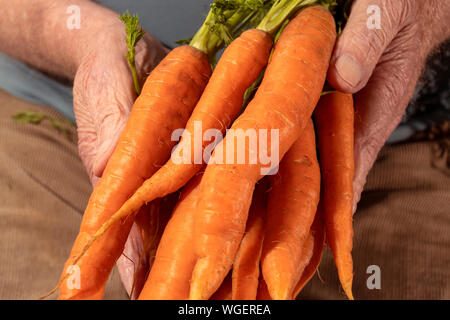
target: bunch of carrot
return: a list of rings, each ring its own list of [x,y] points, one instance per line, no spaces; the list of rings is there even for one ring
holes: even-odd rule
[[[100,181],[94,190],[83,218],[81,229],[59,282],[60,299],[100,299],[103,295],[105,283],[114,264],[122,252],[133,221],[137,221],[145,229],[145,218],[140,210],[147,203],[156,204],[158,199],[172,195],[181,189],[181,194],[161,235],[153,238],[144,232],[144,239],[152,239],[150,247],[157,249],[138,299],[294,299],[318,269],[326,240],[333,253],[342,287],[349,298],[353,299],[351,288],[353,275],[352,250],[353,143],[353,102],[351,96],[337,92],[322,94],[329,62],[336,38],[336,23],[331,12],[337,5],[334,0],[215,0],[204,24],[189,44],[173,50],[148,77],[134,105],[126,127]],[[209,162],[199,159],[193,147],[196,143],[195,128],[197,122],[202,123],[201,138],[211,129],[226,135],[222,141],[217,140]],[[261,136],[257,136],[256,151],[249,145],[226,144],[235,138],[228,129],[245,132],[249,130],[270,130],[278,132],[278,140],[264,144]],[[277,163],[272,163],[272,171],[263,171],[267,164],[260,159],[246,163],[211,161],[220,158],[233,160],[241,150],[245,155],[278,152]],[[64,284],[74,264],[80,268],[81,282],[77,289]],[[218,49],[226,44],[226,49],[212,72],[209,61],[213,60]],[[177,146],[171,139],[172,132],[179,128],[186,128]],[[249,88],[258,87],[248,105],[244,104]],[[188,161],[180,163],[170,156],[171,152]],[[202,156],[213,138],[201,145]]]

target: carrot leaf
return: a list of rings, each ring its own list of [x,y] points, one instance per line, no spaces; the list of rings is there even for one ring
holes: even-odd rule
[[[47,116],[43,114],[36,111],[30,110],[32,111],[20,111],[16,113],[13,117],[13,119],[17,122],[22,123],[40,124]]]
[[[126,43],[128,50],[126,57],[131,70],[134,84],[136,92],[139,95],[141,91],[137,75],[135,61],[135,47],[139,40],[144,36],[145,32],[139,25],[139,15],[131,15],[127,10],[125,13],[119,16],[120,20],[125,24],[126,38]]]
[[[49,116],[37,111],[31,110],[18,111],[13,117],[13,120],[19,123],[24,124],[30,124],[37,125],[47,119],[50,123],[51,127],[64,134],[70,139],[70,131],[66,125],[75,126],[74,122],[70,120],[63,118],[58,118]]]

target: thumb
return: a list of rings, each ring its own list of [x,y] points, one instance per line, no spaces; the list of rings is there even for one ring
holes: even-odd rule
[[[407,6],[404,0],[389,1],[381,0],[356,0],[352,7],[350,16],[345,28],[337,40],[331,61],[328,73],[328,82],[336,89],[348,93],[355,93],[364,87],[367,83],[383,53],[397,34],[405,20],[405,6]]]
[[[108,161],[112,154],[116,146],[119,139],[120,135],[123,130],[125,122],[120,116],[118,119],[112,119],[116,117],[111,117],[111,120],[107,120],[103,121],[100,127],[100,132],[97,138],[97,151],[94,162],[93,167],[93,174],[97,177],[101,177]]]
[[[404,31],[401,37],[396,38],[383,56],[368,83],[362,90],[355,95],[355,142],[354,211],[359,200],[368,174],[377,158],[378,153],[384,145],[390,135],[400,122],[407,106],[413,94],[426,57],[418,54],[416,48],[420,45],[420,41],[415,36],[416,30]],[[405,39],[411,39],[407,43]]]

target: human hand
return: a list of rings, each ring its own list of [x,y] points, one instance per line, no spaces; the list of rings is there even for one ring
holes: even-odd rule
[[[115,147],[126,122],[136,96],[131,72],[126,59],[127,48],[125,38],[126,38],[124,25],[117,18],[117,24],[112,25],[96,35],[95,42],[84,57],[77,71],[74,81],[74,109],[78,130],[78,140],[79,152],[93,185],[98,182]],[[133,284],[135,268],[139,263],[139,258],[143,248],[141,235],[138,227],[135,224],[125,245],[124,254],[118,259],[117,264],[122,281],[130,296],[135,299],[135,295],[130,295]],[[159,42],[146,33],[136,46],[136,67],[139,80],[142,86],[146,76],[168,52]]]
[[[337,41],[328,74],[328,81],[335,89],[348,93],[354,93],[355,109],[355,165],[354,188],[354,211],[359,200],[368,174],[374,163],[378,153],[392,132],[399,123],[412,96],[427,56],[434,47],[450,36],[450,29],[448,23],[450,16],[450,3],[446,1],[432,0],[428,1],[418,0],[355,0],[346,26]],[[369,18],[368,7],[376,5],[380,10],[380,29],[369,29],[367,22]]]

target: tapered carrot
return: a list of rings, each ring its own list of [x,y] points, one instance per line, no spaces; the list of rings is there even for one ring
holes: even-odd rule
[[[264,236],[264,226],[266,211],[266,193],[268,184],[266,179],[262,179],[255,189],[244,236],[242,240],[233,265],[232,276],[232,300],[255,300],[257,295],[260,271],[260,260]]]
[[[314,126],[310,118],[300,138],[296,141],[280,163],[278,174],[271,177],[272,185],[269,195],[266,231],[261,262],[262,272],[272,298],[278,300],[292,299],[293,291],[303,272],[305,256],[302,251],[316,213],[320,195],[320,169],[316,154]]]
[[[290,299],[295,299],[304,287],[310,280],[316,272],[321,260],[323,251],[325,238],[325,228],[323,220],[323,210],[321,209],[321,205],[319,202],[319,207],[308,235],[308,237],[303,246],[302,251],[302,255],[300,259],[301,268],[304,268],[301,277],[294,290],[294,293]],[[272,298],[267,287],[267,285],[263,278],[260,281],[257,299],[260,300],[272,300]]]
[[[320,162],[323,180],[323,201],[327,243],[331,248],[342,287],[349,299],[353,299],[352,291],[353,265],[351,252],[353,244],[352,209],[353,197],[354,157],[354,112],[352,95],[335,92],[326,95],[321,98],[315,113],[319,145]]]
[[[157,250],[156,256],[149,275],[143,289],[140,294],[139,300],[181,300],[188,299],[191,273],[195,263],[195,256],[192,245],[193,235],[193,213],[196,207],[198,199],[198,185],[201,179],[201,174],[191,180],[183,190],[182,194],[165,229]]]
[[[232,279],[231,272],[230,272],[222,283],[218,290],[215,292],[211,298],[211,300],[232,300]]]
[[[301,291],[314,275],[319,267],[324,247],[325,235],[325,228],[323,220],[323,211],[319,202],[319,207],[317,211],[316,215],[309,234],[313,241],[312,243],[305,243],[303,251],[301,260],[307,261],[307,264],[303,271],[301,277],[294,290],[294,293],[292,297],[294,299],[298,296]],[[311,244],[312,244],[312,248],[310,249]],[[312,253],[309,251],[312,250]]]
[[[305,241],[302,246],[302,255],[298,260],[298,264],[297,268],[304,271],[302,272],[307,274],[306,269],[312,260],[314,256],[314,252],[315,238],[311,232],[309,232]],[[257,300],[275,300],[272,296],[269,291],[268,285],[264,279],[260,279],[257,297]],[[305,282],[309,281],[310,277],[306,278],[309,274],[304,276],[306,277],[303,280],[303,273],[301,279],[297,285],[293,295],[284,300],[294,300],[295,298],[303,287]]]
[[[280,160],[300,135],[310,118],[320,96],[336,36],[334,19],[328,10],[322,7],[315,6],[304,9],[286,26],[277,43],[261,84],[254,98],[243,113],[234,123],[231,129],[246,132],[259,129],[278,130],[279,136],[278,153]],[[264,165],[261,161],[251,164],[222,163],[214,161],[208,164],[200,186],[201,200],[195,214],[195,234],[194,245],[198,257],[191,281],[190,299],[208,299],[218,288],[230,269],[245,230],[245,226],[255,184],[263,175],[261,171]],[[216,148],[213,155],[215,161],[220,158],[221,150],[225,150],[228,143],[235,140],[236,136],[228,134]],[[277,140],[269,144],[268,149],[276,153]],[[259,142],[258,154],[264,154],[264,145]],[[235,157],[237,153],[235,144],[231,156]],[[278,165],[277,161],[271,165]]]

